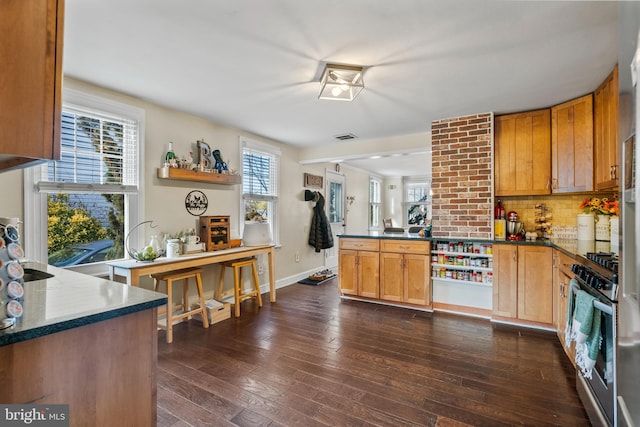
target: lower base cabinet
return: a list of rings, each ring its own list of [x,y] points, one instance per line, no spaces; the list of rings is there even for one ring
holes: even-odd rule
[[[430,308],[431,304],[430,269],[430,242],[423,240],[370,239],[348,238],[340,238],[339,248],[339,285],[341,294],[421,307]]]
[[[552,326],[554,322],[553,298],[553,271],[552,248],[546,247],[508,244],[495,244],[493,248],[493,318],[515,319]]]
[[[569,345],[565,345],[565,332],[567,320],[567,313],[569,298],[569,292],[571,292],[570,283],[573,275],[571,272],[571,265],[575,262],[574,259],[564,254],[557,250],[554,250],[554,306],[556,310],[556,320],[555,324],[558,337],[563,348],[570,360],[575,366],[575,341],[572,341]]]
[[[370,298],[379,298],[380,287],[379,272],[379,245],[378,240],[372,239],[347,239],[341,238],[339,246],[339,286],[341,294],[355,296],[360,296]]]

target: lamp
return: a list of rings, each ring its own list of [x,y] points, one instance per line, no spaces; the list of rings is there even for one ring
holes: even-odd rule
[[[352,101],[360,92],[364,88],[363,75],[363,67],[358,66],[327,64],[320,80],[321,88],[318,99],[333,100]]]

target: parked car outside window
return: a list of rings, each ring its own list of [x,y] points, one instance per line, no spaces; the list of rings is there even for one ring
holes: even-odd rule
[[[106,256],[113,244],[113,240],[100,240],[95,242],[75,244],[52,253],[48,258],[48,264],[58,267],[64,267],[97,262],[101,262],[106,260]]]

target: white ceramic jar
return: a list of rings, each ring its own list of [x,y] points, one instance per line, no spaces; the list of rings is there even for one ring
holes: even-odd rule
[[[170,239],[167,241],[166,256],[169,258],[174,258],[179,256],[180,254],[180,240],[178,239]]]

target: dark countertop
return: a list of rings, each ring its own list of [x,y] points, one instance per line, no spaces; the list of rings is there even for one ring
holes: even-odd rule
[[[166,304],[167,299],[166,295],[143,289],[43,264],[32,262],[25,262],[22,266],[54,274],[52,278],[24,282],[24,296],[22,300],[24,309],[23,316],[17,320],[15,325],[0,332],[0,346],[7,345],[110,319]]]
[[[455,237],[421,237],[416,233],[385,233],[381,231],[366,231],[359,233],[347,233],[339,235],[340,238],[360,238],[383,239],[418,240],[425,240],[435,242],[439,241],[456,242],[462,241],[483,244],[498,244],[517,245],[546,246],[561,250],[567,255],[573,257],[577,255],[584,255],[588,252],[601,251],[606,252],[610,251],[609,242],[581,241],[570,239],[539,240],[529,241],[525,240],[519,241],[514,241],[483,239],[474,239]]]

